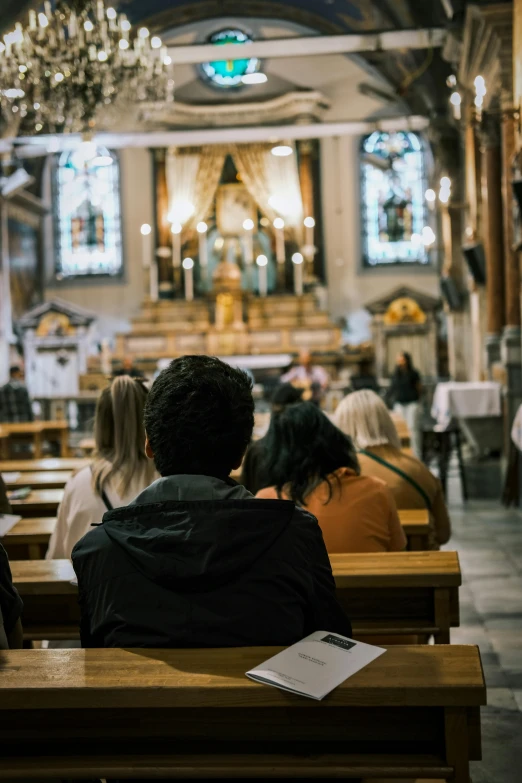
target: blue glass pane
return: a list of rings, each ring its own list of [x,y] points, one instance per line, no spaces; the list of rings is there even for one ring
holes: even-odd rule
[[[256,72],[260,65],[260,61],[256,57],[251,58],[245,57],[244,59],[228,60],[218,60],[201,64],[201,69],[205,77],[215,85],[224,88],[237,86],[241,85],[243,76],[247,74]],[[226,29],[213,34],[210,38],[210,42],[216,44],[217,46],[227,44],[235,44],[239,45],[247,43],[252,40],[248,35],[239,30],[233,29]]]
[[[63,153],[58,162],[55,199],[57,220],[56,232],[57,242],[57,274],[61,277],[84,275],[117,275],[121,270],[122,262],[119,166],[116,158],[105,148],[91,148],[87,145],[82,145],[75,151]]]
[[[424,155],[421,140],[416,134],[409,132],[374,132],[363,140],[361,147],[362,162],[361,177],[361,197],[363,220],[364,263],[368,266],[405,263],[428,264],[430,260],[428,249],[422,242],[422,230],[428,223],[425,199],[425,176]]]

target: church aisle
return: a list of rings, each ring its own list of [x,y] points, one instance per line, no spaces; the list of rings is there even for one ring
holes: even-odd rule
[[[451,641],[455,644],[479,644],[488,688],[488,707],[482,711],[483,733],[483,762],[473,764],[473,783],[519,783],[522,760],[522,511],[502,509],[497,501],[480,501],[450,508],[454,534],[445,549],[458,549],[464,582],[460,591],[461,627],[452,629]]]

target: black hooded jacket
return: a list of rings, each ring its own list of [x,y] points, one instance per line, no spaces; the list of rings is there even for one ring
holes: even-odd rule
[[[242,486],[206,476],[178,475],[157,480],[128,506],[105,513],[102,523],[78,542],[71,556],[78,579],[83,647],[217,647],[263,645],[289,645],[318,629],[350,636],[352,626],[336,600],[331,568],[317,519],[288,501],[256,499]]]

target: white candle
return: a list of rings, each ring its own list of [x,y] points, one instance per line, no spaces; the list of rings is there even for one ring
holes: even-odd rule
[[[182,228],[181,224],[177,223],[173,223],[171,227],[172,239],[172,264],[175,269],[179,268],[181,265],[181,234]]]
[[[192,258],[185,258],[182,264],[184,271],[185,297],[186,301],[193,301],[194,297],[193,270],[194,262]]]
[[[243,228],[245,232],[244,237],[244,257],[246,265],[252,265],[254,258],[253,231],[254,227],[254,222],[250,219],[246,219],[243,223]]]
[[[285,252],[284,229],[284,220],[279,217],[274,220],[273,225],[275,230],[276,248],[276,256],[277,262],[281,264],[285,262]]]
[[[268,289],[267,268],[268,260],[265,255],[259,255],[256,260],[258,271],[258,285],[259,295],[264,297],[267,296]]]
[[[197,231],[199,235],[199,262],[202,269],[205,270],[208,265],[207,237],[208,225],[204,222],[197,223]]]
[[[151,264],[149,273],[150,277],[150,297],[153,302],[158,302],[158,266],[156,260]]]
[[[152,227],[146,223],[141,226],[142,244],[142,262],[144,269],[150,268],[152,259]]]
[[[304,224],[306,229],[305,234],[305,243],[307,246],[314,247],[314,232],[315,222],[314,218],[310,216],[304,219]]]
[[[294,291],[297,296],[303,296],[303,255],[300,253],[296,253],[292,256],[292,260],[294,268]]]

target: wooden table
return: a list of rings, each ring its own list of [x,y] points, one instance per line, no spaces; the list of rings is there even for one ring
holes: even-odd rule
[[[77,471],[90,464],[90,460],[82,458],[42,458],[44,459],[6,460],[0,461],[0,472],[19,472],[50,471]]]
[[[355,636],[394,635],[434,635],[436,643],[449,643],[450,627],[459,625],[458,587],[462,583],[457,552],[432,552],[410,553],[395,553],[332,555],[331,560],[339,599],[352,620]],[[79,608],[77,602],[77,587],[71,583],[75,575],[69,560],[31,561],[14,561],[10,563],[14,583],[24,601],[23,623],[25,636],[29,639],[64,638],[78,638]]]
[[[46,489],[42,490],[33,490],[26,499],[18,500],[9,500],[14,514],[20,515],[25,518],[29,517],[48,516],[56,516],[58,507],[63,498],[64,489]]]
[[[33,445],[35,459],[42,459],[42,452],[43,442],[45,438],[57,437],[60,442],[60,447],[61,457],[67,457],[69,449],[68,443],[69,435],[69,426],[67,421],[56,420],[58,421],[38,421],[23,423],[8,423],[2,424],[2,428],[8,435],[9,439],[15,438],[22,439],[30,439]]]
[[[20,473],[20,476],[14,481],[6,481],[6,486],[9,491],[28,486],[34,489],[63,489],[72,475],[72,471],[63,470],[61,471],[37,471]]]
[[[429,535],[431,530],[429,513],[427,509],[400,509],[398,512],[400,521],[408,540],[408,551],[423,551],[429,549]]]
[[[481,759],[480,706],[486,704],[486,690],[478,648],[474,646],[394,647],[318,702],[251,681],[244,673],[282,648],[256,648],[179,650],[113,649],[24,650],[3,652],[0,661],[0,779],[42,778],[72,779],[152,777],[157,778],[327,778],[432,779],[469,783],[469,760]]]
[[[50,538],[56,525],[56,517],[40,517],[36,518],[26,518],[19,521],[4,537],[0,538],[0,542],[4,547],[11,560],[40,560],[44,558],[48,547]]]
[[[433,552],[414,552],[331,555],[330,559],[340,602],[351,619],[355,637],[416,635],[433,636],[436,644],[448,644],[450,640],[450,628],[459,626],[459,606],[458,587],[463,584],[457,552]]]

